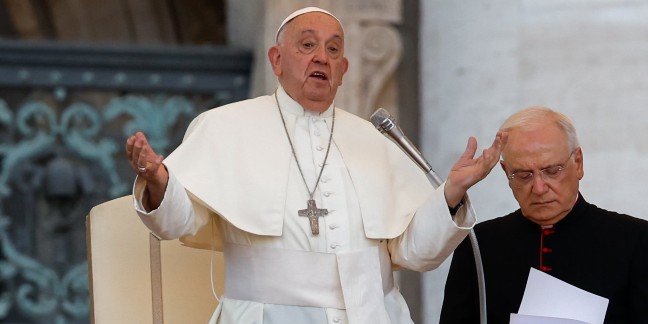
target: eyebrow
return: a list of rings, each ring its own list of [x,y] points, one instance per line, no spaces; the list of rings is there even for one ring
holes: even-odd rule
[[[330,38],[326,41],[337,40],[335,39],[343,40],[343,36],[340,34],[336,33]],[[316,30],[312,29],[306,29],[301,32],[302,37],[303,36],[306,34],[316,34]]]

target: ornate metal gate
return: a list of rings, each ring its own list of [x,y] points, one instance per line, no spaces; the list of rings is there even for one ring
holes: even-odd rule
[[[129,194],[133,178],[123,152],[124,140],[138,129],[144,131],[157,151],[166,154],[178,145],[189,121],[200,112],[226,103],[247,98],[252,57],[249,52],[227,48],[201,47],[181,48],[105,47],[0,41],[0,322],[25,323],[87,323],[89,310],[87,269],[85,245],[85,216],[92,206],[119,196]]]

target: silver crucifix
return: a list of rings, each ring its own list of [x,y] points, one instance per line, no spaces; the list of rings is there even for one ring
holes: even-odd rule
[[[327,209],[319,209],[317,208],[315,200],[309,199],[307,202],[307,208],[298,211],[298,215],[301,216],[307,217],[309,218],[311,230],[313,235],[319,235],[319,224],[318,217],[325,216],[329,213]]]

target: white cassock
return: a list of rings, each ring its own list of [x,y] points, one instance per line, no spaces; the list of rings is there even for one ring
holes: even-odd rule
[[[476,220],[467,205],[462,207],[453,220],[448,210],[442,187],[435,191],[421,170],[394,144],[377,131],[369,122],[336,108],[333,141],[314,199],[318,207],[328,209],[328,215],[319,218],[320,235],[313,235],[307,218],[298,216],[298,210],[305,209],[309,195],[292,153],[273,94],[228,105],[203,113],[192,122],[182,143],[164,162],[170,172],[170,180],[161,207],[146,214],[140,203],[145,181],[137,178],[134,186],[135,204],[142,221],[157,235],[166,239],[181,238],[186,244],[225,251],[225,292],[213,320],[226,323],[412,323],[405,301],[394,283],[392,270],[400,267],[420,271],[432,270],[440,265],[469,232]],[[308,187],[312,190],[325,157],[332,123],[333,106],[321,114],[306,111],[279,87],[277,96]],[[216,221],[205,227],[210,219]]]

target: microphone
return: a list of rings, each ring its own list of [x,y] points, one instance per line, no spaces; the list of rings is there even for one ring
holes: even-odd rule
[[[382,108],[378,108],[369,118],[372,123],[383,135],[387,136],[403,150],[426,174],[429,180],[437,187],[443,183],[443,180],[435,173],[430,164],[423,156],[420,152],[405,135],[388,111]]]
[[[387,136],[395,143],[425,172],[428,179],[437,189],[444,181],[434,172],[431,166],[418,150],[404,134],[391,115],[384,108],[378,108],[370,117],[370,121],[383,135]],[[473,229],[468,234],[470,241],[476,266],[479,295],[480,315],[480,324],[487,324],[487,318],[485,285],[481,254],[479,248],[477,239]],[[473,214],[475,213],[471,203],[469,206]]]

